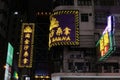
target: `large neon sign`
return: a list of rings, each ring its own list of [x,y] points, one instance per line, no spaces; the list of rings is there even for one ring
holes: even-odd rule
[[[96,45],[97,49],[97,53],[99,56],[98,55],[99,61],[105,60],[108,56],[110,56],[113,51],[115,50],[115,46],[114,33],[113,19],[113,16],[109,16],[108,19],[107,26],[103,32],[101,37],[99,41],[98,41]]]
[[[79,23],[78,24],[79,20],[79,11],[77,10],[61,10],[59,11],[55,11],[50,17],[50,27],[49,32],[50,30],[49,37],[49,48],[53,47],[51,46],[66,45],[79,45],[79,27],[78,29]]]
[[[8,44],[7,55],[6,64],[5,73],[4,80],[10,80],[11,78],[12,67],[13,59],[14,50],[13,46],[9,43]]]
[[[31,68],[32,66],[33,51],[34,36],[34,32],[35,24],[33,23],[23,23],[22,25],[21,40],[20,44],[21,42],[20,49],[19,61],[18,66],[20,67],[24,67]]]

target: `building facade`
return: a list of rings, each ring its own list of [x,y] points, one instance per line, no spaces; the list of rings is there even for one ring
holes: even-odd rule
[[[100,79],[104,80],[112,78],[112,80],[116,80],[120,78],[119,75],[120,71],[119,52],[119,25],[120,3],[119,5],[120,1],[118,0],[68,0],[62,0],[61,2],[58,0],[55,1],[56,6],[53,12],[57,11],[66,10],[78,10],[79,12],[79,40],[80,44],[76,46],[63,46],[61,51],[60,47],[56,46],[60,52],[54,52],[54,54],[60,54],[62,58],[58,59],[58,61],[53,62],[54,66],[59,67],[59,69],[57,69],[53,70],[52,79],[53,80],[72,80],[76,79],[81,80],[90,80],[94,79],[95,80]],[[114,38],[115,36],[115,40],[116,46],[115,44],[116,49],[106,60],[98,62],[98,55],[96,49],[96,44],[99,40],[102,35],[102,33],[107,25],[107,17],[111,15],[115,15],[117,14],[118,16],[116,20]],[[52,50],[53,52],[53,49]]]

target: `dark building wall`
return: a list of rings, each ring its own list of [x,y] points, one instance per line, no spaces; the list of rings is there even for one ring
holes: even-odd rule
[[[5,71],[5,67],[4,67],[6,63],[6,59],[7,49],[7,43],[6,39],[4,39],[0,34],[0,79],[3,80],[4,78]]]

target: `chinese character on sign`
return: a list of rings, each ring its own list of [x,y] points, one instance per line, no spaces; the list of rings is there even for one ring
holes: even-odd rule
[[[23,57],[27,57],[29,54],[26,50],[23,55],[25,56]]]
[[[28,59],[26,58],[24,58],[23,61],[24,64],[27,64],[28,63]]]
[[[30,34],[28,32],[26,35],[25,33],[25,38],[30,38]]]
[[[29,44],[30,41],[27,39],[23,42],[26,44]]]
[[[56,32],[56,35],[60,36],[61,34],[62,36],[63,32],[61,28],[59,27]]]
[[[66,36],[70,34],[71,29],[67,27],[63,30],[64,32],[64,33]]]
[[[24,45],[24,50],[28,50],[29,46],[28,45]]]

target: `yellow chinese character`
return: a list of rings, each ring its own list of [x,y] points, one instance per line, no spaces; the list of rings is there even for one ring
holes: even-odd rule
[[[28,50],[29,46],[28,45],[24,45],[24,50]]]
[[[100,51],[104,50],[104,47],[103,36],[100,40]]]
[[[25,33],[25,38],[30,38],[30,34],[28,32],[26,35]]]
[[[66,36],[70,34],[71,29],[67,27],[63,30],[64,32],[64,33]]]
[[[26,44],[29,44],[30,41],[27,39],[23,42]]]
[[[109,38],[108,33],[107,31],[104,35],[104,46],[107,46],[109,42]]]
[[[49,36],[50,38],[54,36],[54,32],[56,31],[52,30],[51,31]]]
[[[24,33],[28,33],[26,32],[31,33],[32,33],[32,30],[30,26],[28,26],[24,28]]]
[[[28,63],[28,59],[26,58],[24,58],[23,61],[24,64],[27,64]]]
[[[62,36],[63,32],[61,28],[59,27],[56,32],[56,35],[60,36],[61,34]]]
[[[23,55],[25,57],[27,57],[29,54],[26,50]]]

